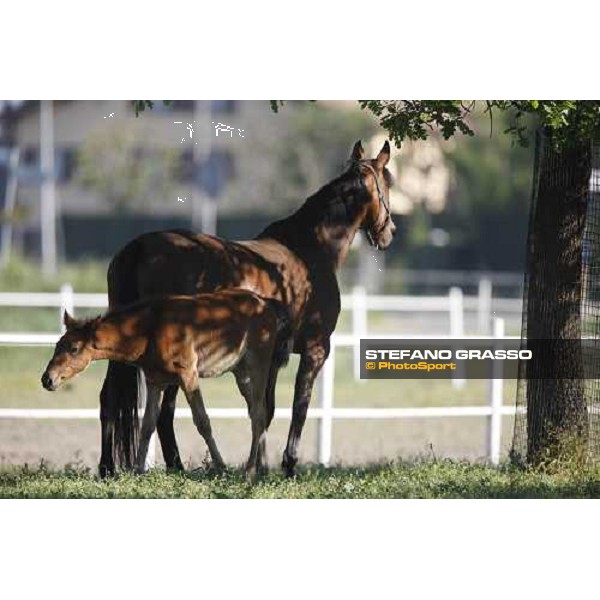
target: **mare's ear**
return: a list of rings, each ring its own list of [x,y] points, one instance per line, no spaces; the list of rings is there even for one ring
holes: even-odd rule
[[[67,311],[66,309],[64,312],[63,318],[63,322],[67,330],[71,329],[76,323],[76,320],[72,317],[71,317]]]
[[[364,150],[362,146],[361,140],[360,140],[355,143],[355,144],[352,151],[351,158],[352,161],[361,161],[364,156]]]
[[[388,163],[390,159],[390,145],[387,139],[376,159],[377,166],[379,170],[382,170]]]

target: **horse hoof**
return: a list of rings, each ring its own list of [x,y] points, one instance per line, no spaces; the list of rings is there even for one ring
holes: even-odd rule
[[[226,470],[226,466],[225,463],[221,462],[213,462],[212,467],[212,469],[218,473],[222,473]]]
[[[101,479],[106,479],[110,477],[114,476],[115,472],[114,465],[113,466],[109,465],[99,464],[98,470],[98,474]]]
[[[297,475],[295,467],[284,467],[284,474],[286,478],[292,479],[296,478]]]
[[[170,474],[174,474],[183,473],[185,469],[181,466],[177,466],[171,465],[173,466],[166,466],[166,472]]]
[[[282,468],[286,477],[291,478],[296,477],[296,469],[297,459],[287,456],[285,453],[282,462]]]
[[[178,461],[174,463],[166,466],[166,469],[167,473],[181,473],[185,471],[183,464],[180,462],[182,461]]]

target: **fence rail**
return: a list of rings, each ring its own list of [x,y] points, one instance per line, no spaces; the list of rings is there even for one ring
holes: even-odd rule
[[[375,339],[384,337],[388,339],[519,339],[504,335],[504,320],[492,317],[491,310],[492,305],[491,286],[483,282],[480,287],[478,296],[465,298],[459,288],[452,288],[447,296],[395,296],[367,295],[361,287],[342,297],[342,309],[352,311],[352,333],[334,334],[331,339],[331,352],[318,378],[318,407],[309,409],[307,418],[319,420],[318,449],[319,462],[326,465],[331,461],[333,420],[483,417],[488,419],[487,456],[493,464],[499,463],[502,417],[516,414],[515,406],[503,406],[503,380],[499,377],[489,380],[487,403],[477,406],[449,406],[406,408],[343,408],[334,406],[335,362],[336,348],[354,348],[354,375],[360,382],[360,339]],[[372,311],[448,312],[450,322],[449,331],[442,335],[368,335],[368,313]],[[75,307],[104,308],[108,305],[105,294],[75,294],[70,285],[64,285],[59,293],[0,293],[0,306],[55,307],[73,312]],[[98,417],[98,409],[53,409],[1,408],[0,419],[94,419]],[[22,333],[0,332],[0,345],[19,346],[54,346],[60,334],[46,333]],[[242,408],[213,408],[207,410],[211,418],[236,419],[245,418],[248,412]],[[464,334],[464,311],[477,311],[482,336],[468,336]],[[506,312],[521,312],[521,300],[495,299],[494,306]],[[278,408],[275,412],[276,419],[291,419],[291,409]],[[175,418],[191,418],[191,410],[176,409]],[[464,380],[454,379],[453,386],[462,387]],[[152,464],[155,444],[152,444],[149,460]]]

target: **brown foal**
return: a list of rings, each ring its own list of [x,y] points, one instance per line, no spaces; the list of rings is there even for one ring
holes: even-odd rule
[[[159,415],[161,393],[168,385],[179,385],[184,392],[192,411],[194,423],[207,445],[214,465],[221,468],[224,464],[212,434],[211,427],[200,390],[199,378],[217,376],[231,370],[248,405],[252,428],[252,442],[246,469],[249,476],[253,478],[258,468],[264,468],[266,431],[273,415],[274,407],[269,407],[266,398],[275,385],[277,370],[286,363],[291,349],[291,330],[287,310],[278,302],[263,298],[249,291],[233,290],[189,296],[161,296],[142,301],[91,320],[76,320],[65,312],[64,321],[67,331],[57,343],[54,354],[42,377],[42,386],[52,391],[88,367],[92,361],[105,359],[136,365],[144,371],[148,386],[148,397],[141,430],[136,460],[136,471],[144,472],[149,442]]]

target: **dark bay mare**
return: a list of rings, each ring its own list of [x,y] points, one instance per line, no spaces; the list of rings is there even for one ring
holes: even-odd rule
[[[373,246],[383,251],[391,244],[395,230],[389,207],[389,191],[391,176],[386,167],[390,157],[390,147],[387,141],[375,159],[365,159],[361,141],[355,144],[348,169],[313,195],[293,214],[270,225],[253,240],[236,242],[186,231],[163,231],[144,234],[127,244],[112,260],[108,272],[109,305],[111,310],[153,295],[164,294],[195,294],[235,287],[247,289],[267,298],[278,300],[286,306],[292,319],[293,351],[301,356],[296,379],[290,428],[282,464],[287,475],[294,475],[297,461],[297,451],[315,380],[329,353],[331,336],[335,328],[340,310],[340,296],[336,273],[343,263],[356,233],[362,228]],[[102,452],[99,468],[101,476],[114,473],[115,459],[125,468],[130,468],[136,461],[138,395],[146,391],[136,367],[110,362],[101,393]],[[170,386],[164,393],[157,429],[167,468],[182,469],[173,426],[177,386]]]

